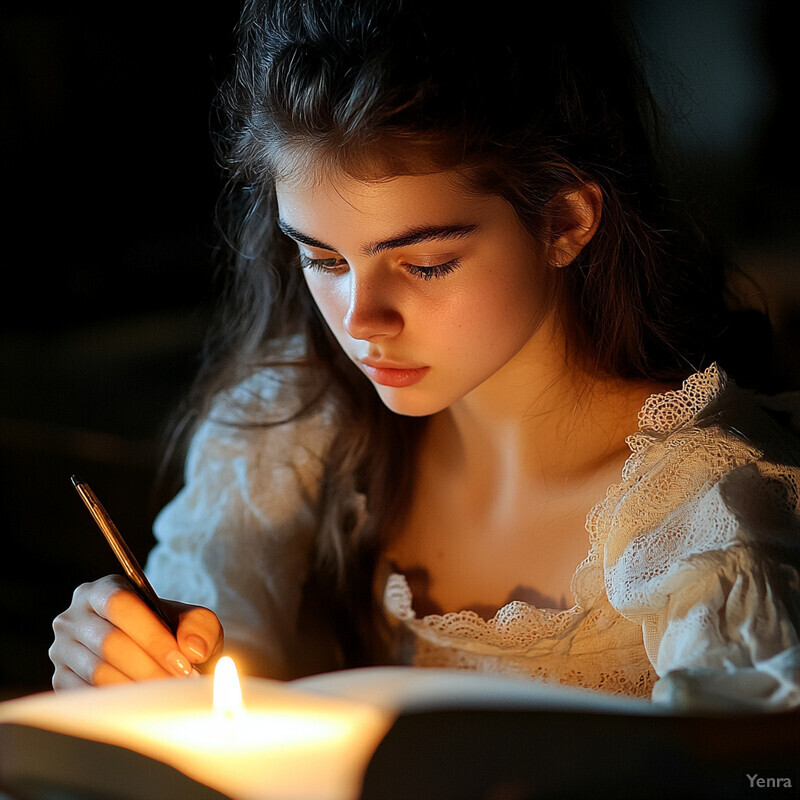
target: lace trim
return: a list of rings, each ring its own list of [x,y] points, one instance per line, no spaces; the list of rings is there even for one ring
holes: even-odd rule
[[[419,620],[431,631],[458,639],[466,639],[503,648],[519,648],[524,647],[539,639],[559,636],[571,626],[583,613],[578,605],[566,610],[540,609],[522,601],[512,601],[501,608],[491,620],[485,620],[473,611],[468,610],[440,615],[428,615]],[[405,576],[394,572],[388,578],[384,594],[384,608],[401,621],[417,620],[413,607],[413,596]]]
[[[722,392],[727,384],[727,377],[714,362],[706,370],[694,374],[684,380],[680,389],[652,395],[646,400],[638,416],[640,430],[660,434],[671,433],[681,426],[693,420],[714,399]]]

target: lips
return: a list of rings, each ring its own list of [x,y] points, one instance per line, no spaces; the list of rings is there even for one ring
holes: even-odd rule
[[[420,367],[408,366],[387,361],[366,358],[361,360],[361,366],[363,371],[371,380],[380,385],[396,388],[401,388],[415,385],[423,379],[430,368],[426,366]]]

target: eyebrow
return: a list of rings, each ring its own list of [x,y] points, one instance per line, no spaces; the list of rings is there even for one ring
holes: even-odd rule
[[[393,237],[366,245],[360,251],[367,256],[373,256],[385,251],[432,241],[438,241],[465,238],[477,231],[479,226],[475,224],[445,225],[417,226],[408,229]],[[294,240],[305,245],[337,253],[338,249],[298,230],[283,220],[279,219],[277,224],[281,231]]]

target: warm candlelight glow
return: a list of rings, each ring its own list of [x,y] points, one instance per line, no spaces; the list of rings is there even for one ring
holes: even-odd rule
[[[241,687],[235,663],[230,657],[224,656],[218,662],[214,673],[213,696],[213,707],[216,715],[226,720],[232,721],[242,715],[243,705]]]
[[[229,659],[221,659],[213,676],[185,680],[172,678],[26,698],[6,704],[0,722],[15,721],[21,713],[27,724],[128,748],[167,764],[237,800],[263,800],[266,796],[290,800],[351,800],[359,795],[360,782],[366,763],[396,715],[368,702],[310,692],[276,681],[239,678],[235,664]]]

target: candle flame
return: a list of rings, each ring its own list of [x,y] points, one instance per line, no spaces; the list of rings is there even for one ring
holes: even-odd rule
[[[241,715],[243,708],[241,687],[235,663],[229,656],[220,658],[215,669],[213,689],[213,705],[215,713],[226,719],[233,719]]]

